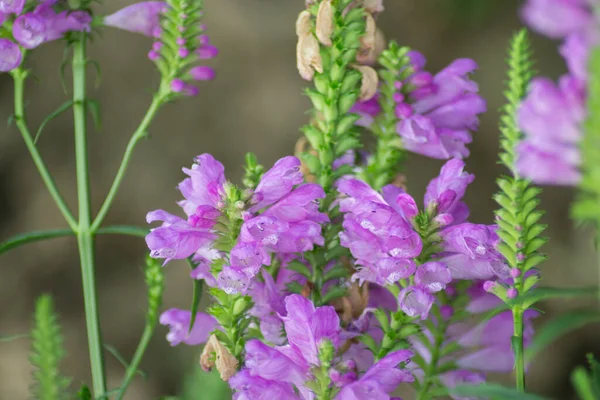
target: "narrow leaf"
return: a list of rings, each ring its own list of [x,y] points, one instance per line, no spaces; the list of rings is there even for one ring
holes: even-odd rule
[[[103,344],[104,348],[119,361],[119,362],[126,370],[129,366],[128,362],[125,359],[120,353],[117,348],[111,345],[107,344]],[[147,373],[137,368],[136,373],[139,374],[143,379],[147,379]]]
[[[598,400],[594,393],[593,386],[589,375],[587,371],[583,366],[579,366],[572,372],[571,377],[574,387],[581,400]]]
[[[128,226],[122,225],[124,226],[111,226],[99,228],[96,233],[99,234],[108,234],[127,235],[141,237],[145,237],[149,233],[149,229],[147,228],[132,226]]]
[[[50,122],[69,109],[73,104],[73,100],[69,100],[65,102],[43,120],[38,130],[34,139],[34,145],[37,144],[42,132],[46,125]]]
[[[525,354],[526,360],[531,361],[545,348],[563,335],[580,328],[590,323],[600,322],[600,313],[594,310],[577,310],[564,314],[560,315],[546,323],[542,328],[537,331],[532,342],[527,349]]]
[[[539,301],[558,298],[571,298],[584,297],[598,295],[600,289],[597,287],[573,288],[540,287],[537,287],[519,297],[515,300],[519,302],[526,308],[528,308]]]
[[[73,235],[75,234],[69,229],[57,229],[55,230],[41,231],[37,231],[21,234],[16,235],[8,239],[0,244],[0,254],[1,254],[7,251],[25,244],[48,239]]]
[[[193,282],[193,293],[191,309],[191,315],[190,324],[188,329],[188,333],[191,332],[195,322],[199,306],[201,299],[204,280],[200,280],[194,279]],[[187,261],[189,265],[192,270],[196,267],[190,258],[188,258]]]
[[[450,395],[464,397],[471,397],[480,399],[499,400],[546,400],[545,398],[537,395],[519,392],[518,390],[491,383],[485,383],[478,385],[461,385],[451,388],[439,388],[430,392],[431,398],[438,396]]]

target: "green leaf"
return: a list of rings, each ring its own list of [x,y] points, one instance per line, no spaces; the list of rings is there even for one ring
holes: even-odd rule
[[[93,397],[91,392],[88,386],[84,384],[83,384],[77,394],[79,400],[93,400]]]
[[[55,229],[57,230],[37,231],[21,234],[16,235],[6,240],[0,244],[0,254],[25,244],[48,239],[54,238],[74,235],[73,231],[69,229]]]
[[[65,102],[43,120],[38,130],[34,139],[34,145],[37,144],[43,130],[47,124],[59,116],[70,108],[73,104],[73,100],[69,100]]]
[[[132,226],[120,225],[115,226],[111,226],[99,228],[96,233],[99,234],[108,234],[127,235],[140,237],[144,237],[149,234],[149,229],[147,228]]]
[[[102,124],[101,120],[100,105],[99,101],[95,100],[90,100],[89,98],[86,102],[86,106],[92,117],[96,130],[101,130]]]
[[[598,400],[594,392],[593,385],[592,381],[587,371],[583,366],[579,366],[572,372],[571,377],[574,387],[581,400]]]
[[[288,264],[286,268],[290,270],[294,271],[304,276],[305,277],[309,278],[312,276],[312,272],[303,262],[296,260],[294,260]]]
[[[31,334],[32,338],[32,351],[30,357],[30,362],[34,367],[33,378],[34,382],[31,388],[33,398],[40,400],[65,400],[68,398],[67,389],[71,380],[61,376],[59,369],[59,363],[64,357],[66,353],[63,347],[63,339],[54,309],[51,296],[44,295],[39,297],[36,303],[34,319],[34,327]]]
[[[185,377],[184,381],[183,390],[180,399],[183,400],[230,400],[232,395],[227,383],[222,381],[216,368],[210,373],[206,373],[198,366],[194,366],[192,372]]]
[[[331,281],[329,280],[347,277],[349,276],[349,273],[345,266],[340,265],[330,269],[324,274],[323,279],[324,282]]]
[[[537,302],[549,299],[564,298],[571,298],[584,297],[598,295],[600,291],[599,287],[569,288],[543,287],[539,287],[531,290],[515,299],[515,303],[521,303],[524,308],[528,308]]]
[[[326,304],[331,301],[338,298],[342,297],[347,293],[347,289],[345,287],[339,286],[332,286],[327,293],[323,296],[322,303],[322,304]]]
[[[191,309],[191,318],[188,330],[188,334],[191,332],[195,322],[199,306],[201,299],[204,280],[200,280],[194,279],[193,282],[193,293]],[[195,266],[190,257],[187,260],[191,270],[195,269]]]
[[[441,387],[430,391],[430,398],[452,395],[455,396],[493,400],[548,400],[545,398],[537,395],[519,392],[517,389],[506,387],[492,383],[485,383],[478,385],[459,385],[453,388]]]
[[[531,361],[536,357],[538,353],[559,338],[565,334],[580,328],[590,323],[600,322],[600,313],[595,310],[575,310],[562,314],[546,323],[542,328],[537,331],[532,342],[528,347],[525,354],[526,360]]]

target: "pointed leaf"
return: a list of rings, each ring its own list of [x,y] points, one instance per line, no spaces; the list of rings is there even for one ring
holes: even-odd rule
[[[65,102],[43,120],[38,130],[34,139],[34,145],[37,144],[43,130],[47,124],[59,116],[70,108],[73,104],[73,100],[69,100]]]
[[[0,254],[12,249],[28,243],[54,238],[73,235],[75,234],[69,229],[57,229],[55,230],[41,231],[37,231],[16,235],[8,239],[0,244]]]
[[[528,347],[526,351],[526,360],[531,361],[535,358],[538,353],[563,335],[580,328],[590,323],[600,322],[600,313],[594,310],[577,310],[566,313],[562,314],[546,323],[542,328],[537,331],[532,342]]]
[[[526,308],[527,308],[536,303],[543,300],[561,298],[571,298],[584,297],[598,295],[600,290],[598,287],[572,288],[539,287],[533,289],[514,300],[520,303]]]
[[[193,281],[193,295],[191,309],[191,315],[190,324],[188,330],[188,334],[192,331],[195,321],[201,299],[204,280],[202,279],[199,280],[195,279]],[[196,267],[192,261],[190,256],[187,261],[192,271]]]
[[[592,381],[587,370],[583,367],[579,366],[572,372],[571,377],[574,387],[581,400],[598,400],[594,392]]]
[[[89,100],[89,98],[86,102],[86,106],[92,117],[96,130],[101,130],[102,125],[101,118],[100,107],[100,103],[96,100]]]

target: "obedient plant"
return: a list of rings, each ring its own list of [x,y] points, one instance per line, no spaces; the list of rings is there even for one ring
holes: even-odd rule
[[[560,49],[570,71],[557,82],[534,76],[531,46],[525,29],[515,34],[509,46],[506,103],[501,113],[499,161],[507,169],[498,179],[497,212],[484,224],[471,221],[464,197],[476,174],[468,164],[469,147],[487,105],[471,75],[478,67],[472,58],[457,58],[437,73],[428,71],[424,54],[384,38],[376,19],[384,9],[383,0],[306,0],[296,21],[298,73],[308,83],[305,93],[313,105],[294,154],[285,156],[265,168],[252,153],[247,153],[241,185],[227,179],[223,164],[201,149],[178,186],[180,212],[152,211],[147,214],[148,228],[103,225],[139,141],[145,137],[160,106],[202,92],[195,82],[213,80],[216,72],[202,62],[219,54],[204,31],[202,0],[151,1],[132,4],[108,16],[93,15],[88,1],[38,2],[0,0],[0,69],[14,79],[14,120],[40,174],[69,229],[19,235],[0,244],[0,252],[33,241],[64,235],[76,235],[80,256],[92,381],[78,390],[78,399],[122,399],[136,374],[157,325],[164,325],[171,345],[201,346],[200,365],[206,371],[214,369],[233,391],[233,399],[362,400],[397,399],[397,388],[410,387],[418,400],[450,395],[453,399],[541,399],[525,392],[528,367],[537,352],[569,329],[600,319],[599,313],[584,309],[556,318],[536,333],[532,324],[539,313],[536,303],[547,298],[597,294],[597,288],[563,289],[542,286],[545,238],[539,184],[571,185],[580,191],[572,213],[578,221],[600,224],[600,116],[600,49],[600,32],[594,5],[583,0],[528,0],[521,11],[524,21],[536,31],[564,41]],[[92,35],[108,26],[148,36],[148,57],[162,77],[145,116],[132,135],[111,188],[96,216],[91,213],[86,139],[87,115],[98,107],[86,94],[87,44]],[[103,233],[143,235],[149,249],[145,270],[148,298],[145,327],[137,349],[130,363],[101,339],[94,278],[94,240]],[[29,74],[26,56],[43,42],[62,39],[72,54],[73,96],[46,119],[33,137],[24,110],[24,84]],[[66,355],[50,297],[44,296],[37,303],[33,333],[34,397],[49,400],[69,398],[70,380],[61,376],[58,363]],[[75,219],[43,161],[35,142],[48,122],[69,109],[73,110],[79,215]],[[194,286],[191,309],[162,308],[163,266],[186,260]],[[406,190],[412,174],[403,163],[410,153],[440,160],[439,175],[430,178],[422,203]],[[582,367],[573,372],[574,385],[584,400],[597,398],[598,363],[591,360],[591,375]],[[125,377],[117,388],[106,387],[104,348],[126,364]],[[515,389],[490,383],[486,374],[515,372]],[[198,307],[204,291],[210,295],[211,303],[204,313]]]

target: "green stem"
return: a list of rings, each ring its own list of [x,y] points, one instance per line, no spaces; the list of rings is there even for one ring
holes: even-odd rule
[[[90,230],[95,233],[100,227],[110,209],[123,180],[135,148],[140,141],[146,136],[148,128],[161,106],[165,101],[166,93],[162,84],[158,94],[154,95],[153,100],[142,121],[132,136],[127,146],[122,160],[120,166],[105,200],[93,222]]]
[[[27,72],[20,67],[11,73],[14,80],[14,105],[15,113],[14,118],[28,150],[48,191],[68,224],[71,230],[77,231],[77,223],[64,199],[60,193],[39,152],[35,145],[31,134],[26,123],[24,105],[24,82],[27,76]]]
[[[155,328],[155,323],[148,322],[145,327],[144,331],[133,357],[130,364],[126,369],[125,377],[124,377],[122,385],[120,387],[119,392],[115,400],[122,400],[128,387],[138,371],[139,366],[145,353],[147,347],[153,335]]]
[[[87,155],[88,155],[86,130],[87,126],[86,103],[86,53],[87,35],[82,31],[73,46],[73,60],[72,64],[73,76],[73,101],[75,140],[77,188],[79,212],[79,226],[77,232],[77,239],[80,257],[87,333],[94,393],[95,397],[106,393],[105,372],[95,284],[94,249],[94,235],[91,229],[91,212],[89,179]]]
[[[437,374],[438,364],[443,344],[445,332],[447,327],[447,322],[442,320],[439,325],[438,329],[433,332],[434,336],[434,341],[432,349],[431,359],[425,370],[425,375],[421,386],[417,395],[417,400],[427,400],[430,396],[429,391],[434,382],[434,380]]]
[[[512,344],[515,361],[515,370],[516,388],[521,392],[525,392],[525,359],[524,355],[523,332],[524,328],[523,325],[523,311],[519,306],[513,307],[514,330]]]

